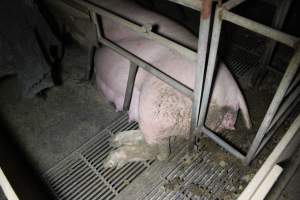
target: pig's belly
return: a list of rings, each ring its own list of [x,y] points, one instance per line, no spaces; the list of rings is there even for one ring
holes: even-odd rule
[[[163,139],[168,138],[172,136],[180,136],[187,137],[190,129],[191,113],[191,109],[192,101],[187,97],[155,77],[152,77],[146,80],[142,88],[140,96],[139,111],[139,122],[140,128],[144,135],[145,139],[148,144],[154,144],[161,143]]]
[[[106,99],[110,102],[114,103],[117,111],[122,111],[125,97],[127,83],[129,71],[130,63],[128,60],[107,48],[101,48],[97,50],[95,57],[95,67],[97,90],[103,93]],[[138,110],[139,106],[140,86],[144,76],[148,75],[140,69],[136,76],[135,84],[131,100],[130,108],[128,112],[129,118],[132,121],[138,121],[139,115]]]

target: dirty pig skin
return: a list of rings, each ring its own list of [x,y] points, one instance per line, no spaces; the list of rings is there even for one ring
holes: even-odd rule
[[[140,68],[139,67],[136,77],[129,112],[129,119],[139,122],[140,129],[136,131],[127,131],[120,133],[113,139],[112,144],[119,148],[111,153],[108,157],[105,164],[106,167],[120,167],[129,161],[145,160],[155,158],[162,160],[167,158],[169,154],[169,146],[168,139],[173,136],[180,136],[187,137],[190,130],[191,113],[192,101],[188,98],[162,81]],[[178,53],[163,46],[155,42],[145,38],[103,17],[102,22],[105,36],[119,45],[177,80],[192,89],[194,88],[195,68],[195,62],[184,57]],[[251,122],[247,106],[244,98],[236,82],[224,63],[221,62],[217,67],[217,72],[215,79],[206,120],[206,126],[213,130],[218,132],[227,129],[233,130],[237,117],[238,111],[240,110],[247,128],[251,128]],[[130,63],[127,59],[123,57],[106,47],[101,47],[96,51],[95,58],[95,67],[97,88],[109,101],[114,103],[117,111],[121,111],[123,106]],[[158,27],[157,32],[174,40],[190,48],[195,50],[197,46],[197,38],[184,28],[169,19],[145,9],[129,1],[119,0],[113,0],[111,1],[100,1],[99,4],[108,9],[113,8],[115,12],[126,18],[139,24],[152,24]]]

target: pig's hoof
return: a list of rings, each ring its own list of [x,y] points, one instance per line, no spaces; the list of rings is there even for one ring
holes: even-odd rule
[[[126,158],[125,160],[126,156],[124,151],[123,153],[122,150],[118,149],[116,150],[111,152],[104,162],[103,165],[104,168],[115,168],[119,169],[120,168],[126,164]]]
[[[122,146],[115,150],[110,153],[103,165],[106,168],[110,168],[115,167],[118,169],[122,167],[124,165],[129,162],[140,161],[144,161],[148,160],[155,159],[158,153],[156,148],[154,148],[151,146],[144,144],[140,145],[128,146]]]
[[[158,151],[157,158],[159,161],[163,161],[168,159],[170,154],[170,143],[169,139],[165,139],[161,141],[162,143],[158,145]]]
[[[117,134],[113,137],[111,142],[111,146],[116,147],[118,147],[126,145],[138,145],[144,143],[144,138],[142,132],[139,130],[131,130],[127,131],[124,131]]]

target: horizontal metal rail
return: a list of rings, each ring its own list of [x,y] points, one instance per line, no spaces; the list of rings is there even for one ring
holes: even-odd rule
[[[229,152],[238,158],[242,160],[246,159],[245,158],[245,156],[235,148],[226,142],[216,134],[204,126],[202,126],[201,131],[211,139],[224,148]]]
[[[224,3],[222,7],[227,10],[231,10],[233,8],[246,1],[247,0],[229,0],[231,1],[226,1],[228,2]]]
[[[153,40],[164,46],[168,48],[176,51],[187,58],[191,60],[196,62],[197,58],[197,53],[194,51],[181,45],[166,38],[158,34],[151,31],[151,28],[149,29],[142,25],[139,25],[128,20],[118,16],[95,4],[89,1],[85,0],[86,1],[80,0],[63,0],[66,1],[72,1],[83,6],[88,9],[92,12],[94,12],[102,16],[102,17],[106,17],[124,26],[145,37],[146,38]]]
[[[188,7],[195,10],[200,11],[201,11],[202,7],[202,1],[198,0],[167,0],[174,3],[179,4],[183,6]]]
[[[137,65],[166,83],[174,88],[180,92],[191,98],[193,97],[193,90],[181,83],[175,79],[166,74],[150,64],[147,63],[138,57],[126,50],[110,41],[106,39],[102,38],[99,42],[104,45],[109,47],[116,52],[129,60]]]
[[[223,9],[221,16],[223,20],[225,20],[242,27],[265,36],[274,40],[282,43],[290,47],[295,48],[299,45],[299,38],[290,35],[267,26],[254,21],[238,15],[231,12],[225,9]]]

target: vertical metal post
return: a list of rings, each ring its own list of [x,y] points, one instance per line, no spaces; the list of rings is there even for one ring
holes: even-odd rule
[[[207,110],[207,109],[209,105],[209,100],[212,82],[216,64],[218,48],[221,30],[222,22],[222,20],[220,16],[222,10],[219,6],[215,12],[213,28],[212,37],[210,47],[209,57],[207,66],[207,70],[205,80],[204,88],[201,106],[200,111],[199,121],[199,125],[200,127],[204,126]]]
[[[90,13],[91,17],[92,20],[95,25],[97,38],[97,39],[99,43],[102,39],[103,38],[100,27],[97,15],[95,11],[91,11]]]
[[[290,7],[292,0],[280,0],[279,5],[277,5],[277,6],[274,18],[273,17],[272,27],[277,29],[281,29],[283,25]],[[269,65],[274,51],[276,45],[276,41],[272,40],[267,43],[267,45],[266,50],[262,58],[261,63],[264,67],[264,65]]]
[[[127,84],[127,86],[124,100],[123,107],[124,110],[129,110],[131,100],[134,86],[135,78],[137,73],[138,67],[135,63],[131,62],[130,65],[128,77]]]
[[[266,133],[266,132],[270,125],[286,93],[286,92],[295,76],[300,63],[300,48],[297,48],[292,58],[280,83],[280,84],[277,89],[273,99],[270,105],[258,131],[252,143],[248,152],[245,160],[244,161],[247,166],[251,161],[255,155],[255,154],[261,143]]]
[[[200,108],[202,92],[204,75],[205,75],[205,68],[207,52],[209,35],[212,4],[212,0],[203,0],[202,3],[202,8],[200,16],[200,21],[199,32],[198,43],[197,60],[197,64],[195,70],[194,94],[193,97],[192,116],[191,121],[191,132],[190,136],[191,138],[190,145],[189,149],[192,151],[195,140],[194,135],[194,131],[198,125],[198,119]]]

